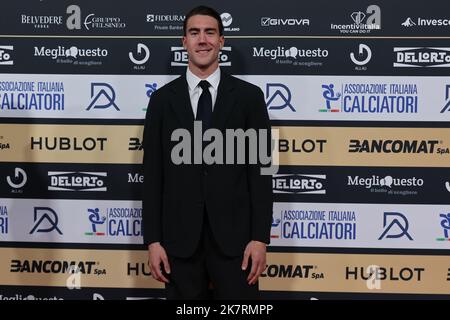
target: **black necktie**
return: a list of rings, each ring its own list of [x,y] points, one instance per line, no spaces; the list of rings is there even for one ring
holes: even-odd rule
[[[210,125],[212,113],[212,99],[211,94],[209,90],[210,85],[208,81],[202,80],[199,84],[203,91],[200,96],[198,103],[196,120],[202,121],[203,130],[208,129]]]

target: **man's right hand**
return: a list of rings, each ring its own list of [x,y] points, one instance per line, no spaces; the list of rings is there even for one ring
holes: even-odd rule
[[[153,242],[148,247],[149,265],[151,274],[154,279],[161,282],[169,283],[169,281],[163,274],[161,268],[161,263],[163,264],[165,272],[170,275],[170,267],[165,249],[163,248],[159,242]]]

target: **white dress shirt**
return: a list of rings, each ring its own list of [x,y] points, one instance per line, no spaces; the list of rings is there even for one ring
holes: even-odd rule
[[[186,73],[186,79],[188,83],[189,94],[192,108],[194,116],[194,120],[196,118],[198,103],[201,94],[203,90],[199,85],[200,81],[204,80],[208,81],[210,85],[209,90],[211,94],[212,100],[212,112],[214,109],[214,107],[217,96],[218,88],[220,80],[220,68],[217,68],[210,76],[205,79],[202,79],[193,74],[188,67]]]

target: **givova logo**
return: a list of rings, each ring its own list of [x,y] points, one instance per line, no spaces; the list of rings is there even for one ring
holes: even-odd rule
[[[318,269],[317,266],[311,265],[296,265],[288,264],[290,265],[280,264],[269,264],[265,270],[261,275],[264,279],[265,277],[270,278],[290,278],[297,279],[295,278],[306,279],[325,279],[324,273],[313,271]]]
[[[326,175],[302,175],[294,174],[290,175],[274,174],[272,179],[273,185],[273,193],[283,193],[306,194],[325,194],[327,190],[323,187],[326,180]]]
[[[172,58],[171,65],[172,66],[188,66],[188,54],[186,50],[182,47],[171,47]],[[219,53],[218,62],[219,60],[219,65],[223,67],[227,66],[231,66],[232,62],[231,63],[231,58],[232,48],[229,46],[224,46]]]
[[[107,172],[65,172],[49,171],[48,173],[49,183],[48,190],[53,191],[107,191],[107,187],[105,185],[105,180],[107,176]]]

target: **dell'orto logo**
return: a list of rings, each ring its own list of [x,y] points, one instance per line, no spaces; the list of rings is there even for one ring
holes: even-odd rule
[[[408,232],[409,226],[408,219],[403,214],[394,212],[384,212],[383,221],[383,225],[384,231],[378,239],[379,240],[386,238],[401,238],[405,236],[410,240],[414,240]]]
[[[450,85],[446,85],[445,93],[445,97],[446,103],[445,105],[440,112],[440,113],[444,113],[445,112],[450,111]]]
[[[295,174],[291,175],[286,175],[276,174],[272,176],[273,186],[273,192],[276,193],[311,194],[325,194],[324,183],[326,180],[326,175],[299,175]]]
[[[279,83],[266,83],[266,104],[269,110],[281,110],[287,108],[294,112],[297,110],[292,106],[291,101],[292,96],[290,90],[286,85]]]
[[[450,67],[450,48],[446,47],[394,47],[393,49],[395,56],[393,66],[396,67]]]
[[[186,50],[182,47],[171,47],[172,57],[171,66],[188,66],[188,54]],[[219,57],[218,58],[220,67],[221,66],[231,66],[231,58],[232,48],[228,46],[224,46],[219,53]]]
[[[88,112],[91,108],[96,109],[106,109],[112,106],[118,111],[121,111],[118,107],[115,102],[116,96],[115,92],[112,86],[106,83],[91,83],[91,98],[92,98],[91,102],[87,108]]]
[[[137,65],[141,65],[144,64],[149,60],[150,54],[149,48],[144,44],[140,43],[138,43],[137,46],[137,59],[135,56],[134,52],[129,52],[129,58],[131,61],[132,62]]]
[[[361,66],[365,65],[371,60],[372,54],[370,47],[364,44],[359,44],[358,54],[356,57],[354,52],[350,52],[350,57],[353,63],[359,66]]]
[[[23,187],[27,182],[27,177],[26,173],[23,169],[19,168],[15,168],[14,175],[13,177],[9,176],[8,175],[6,179],[7,181],[8,185],[15,189],[19,189]]]
[[[61,231],[58,227],[58,216],[56,212],[52,209],[48,207],[34,207],[34,221],[35,223],[30,233],[31,234],[38,232],[48,233],[54,230],[62,235]]]
[[[13,65],[14,63],[14,62],[11,55],[13,51],[14,47],[12,46],[0,46],[0,65]]]
[[[49,171],[48,173],[49,183],[48,190],[53,191],[107,191],[107,187],[105,185],[105,180],[107,176],[106,172],[56,172]]]

